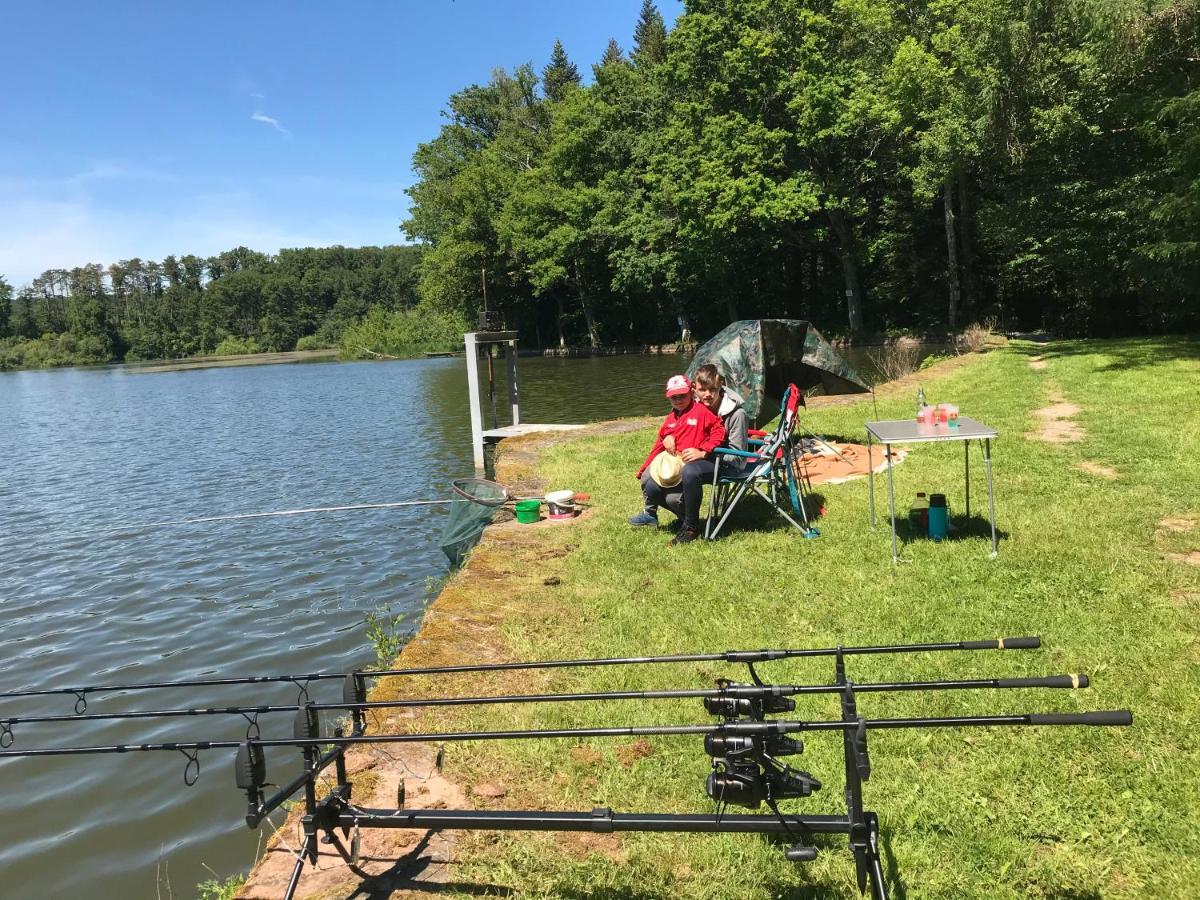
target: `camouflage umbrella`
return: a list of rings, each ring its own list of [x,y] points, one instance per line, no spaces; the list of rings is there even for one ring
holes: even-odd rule
[[[748,418],[755,423],[772,419],[777,413],[786,386],[792,382],[805,391],[820,387],[823,394],[868,393],[869,388],[823,336],[808,321],[783,319],[740,320],[732,323],[700,347],[687,373],[692,378],[699,366],[710,363],[716,365],[727,385],[743,397]]]

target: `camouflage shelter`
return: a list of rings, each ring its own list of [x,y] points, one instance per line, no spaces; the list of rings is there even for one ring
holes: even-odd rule
[[[777,414],[784,390],[790,382],[807,392],[820,388],[822,394],[864,393],[870,389],[820,332],[807,321],[786,319],[740,320],[729,325],[699,348],[687,373],[691,379],[701,365],[712,363],[724,377],[726,385],[743,397],[748,418],[756,424],[773,419]]]

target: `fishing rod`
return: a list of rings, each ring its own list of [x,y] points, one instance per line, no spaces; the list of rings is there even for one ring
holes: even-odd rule
[[[554,660],[420,667],[380,670],[359,674],[373,678],[462,673],[624,665],[661,664],[720,661],[748,665],[753,681],[761,683],[753,667],[755,663],[793,658],[955,651],[1038,649],[1041,645],[1040,636],[1028,636],[970,641],[794,649],[730,650],[723,652],[652,656]],[[88,694],[183,687],[199,687],[275,683],[290,683],[299,687],[302,697],[306,696],[308,683],[321,680],[344,679],[356,673],[318,673],[252,676],[35,689],[0,692],[0,698],[60,695],[76,696],[76,712],[81,715],[86,711]]]
[[[292,516],[308,514],[431,506],[470,502],[482,505],[497,507],[525,500],[546,500],[546,496],[528,497],[510,495],[505,488],[493,482],[486,482],[490,487],[494,487],[501,496],[494,499],[474,496],[458,486],[467,482],[485,482],[485,479],[458,479],[454,486],[455,497],[448,499],[412,500],[382,503],[351,504],[261,512],[210,516],[145,523],[132,523],[109,526],[96,529],[94,533],[103,533],[144,530],[150,528]],[[585,501],[591,498],[586,492],[574,492],[574,500]]]
[[[258,721],[260,715],[312,709],[319,711],[346,710],[361,712],[379,709],[417,708],[536,703],[678,699],[703,699],[706,710],[714,714],[733,709],[751,709],[755,704],[765,712],[786,712],[796,708],[792,696],[842,693],[845,684],[765,685],[748,685],[721,680],[717,688],[501,695],[367,701],[357,680],[347,681],[342,702],[200,708],[187,708],[66,715],[44,715],[0,717],[0,749],[13,746],[15,725],[21,724],[127,720],[226,715],[239,715],[248,720],[247,739],[260,736]],[[947,690],[1047,688],[1056,689],[1081,689],[1090,686],[1087,674],[1070,674],[1033,677],[860,683],[852,683],[856,693],[872,693]]]
[[[245,745],[262,748],[289,747],[349,746],[363,744],[464,742],[468,741],[693,735],[761,737],[805,732],[840,731],[861,727],[887,730],[944,727],[996,727],[1056,725],[1120,727],[1132,725],[1132,713],[1126,709],[1069,713],[1028,713],[1024,714],[866,719],[854,722],[835,720],[729,722],[718,725],[702,724],[490,731],[430,732],[332,737],[306,736],[287,738],[254,738],[246,740],[186,741],[0,751],[0,758],[118,754],[131,752],[235,749]]]

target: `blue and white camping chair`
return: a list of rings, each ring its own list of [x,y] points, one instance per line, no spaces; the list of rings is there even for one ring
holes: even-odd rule
[[[751,440],[747,451],[719,447],[715,452],[716,460],[705,530],[705,539],[716,539],[735,508],[750,493],[756,494],[806,537],[816,537],[820,532],[809,523],[804,496],[804,485],[795,472],[793,460],[794,443],[793,436],[802,394],[794,384],[790,384],[784,393],[778,425],[773,432]],[[743,460],[740,466],[733,464],[733,460]]]

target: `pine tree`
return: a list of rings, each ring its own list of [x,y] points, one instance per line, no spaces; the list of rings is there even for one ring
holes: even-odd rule
[[[631,57],[636,66],[652,66],[663,61],[666,56],[666,27],[663,19],[652,0],[644,0],[634,34],[634,48]]]
[[[610,38],[605,51],[597,67],[602,68],[612,64],[622,64],[627,62],[622,49],[615,39]]]
[[[549,62],[544,69],[542,75],[543,89],[546,97],[553,102],[557,102],[561,100],[571,86],[580,86],[581,78],[577,67],[569,60],[560,40],[556,40]]]

